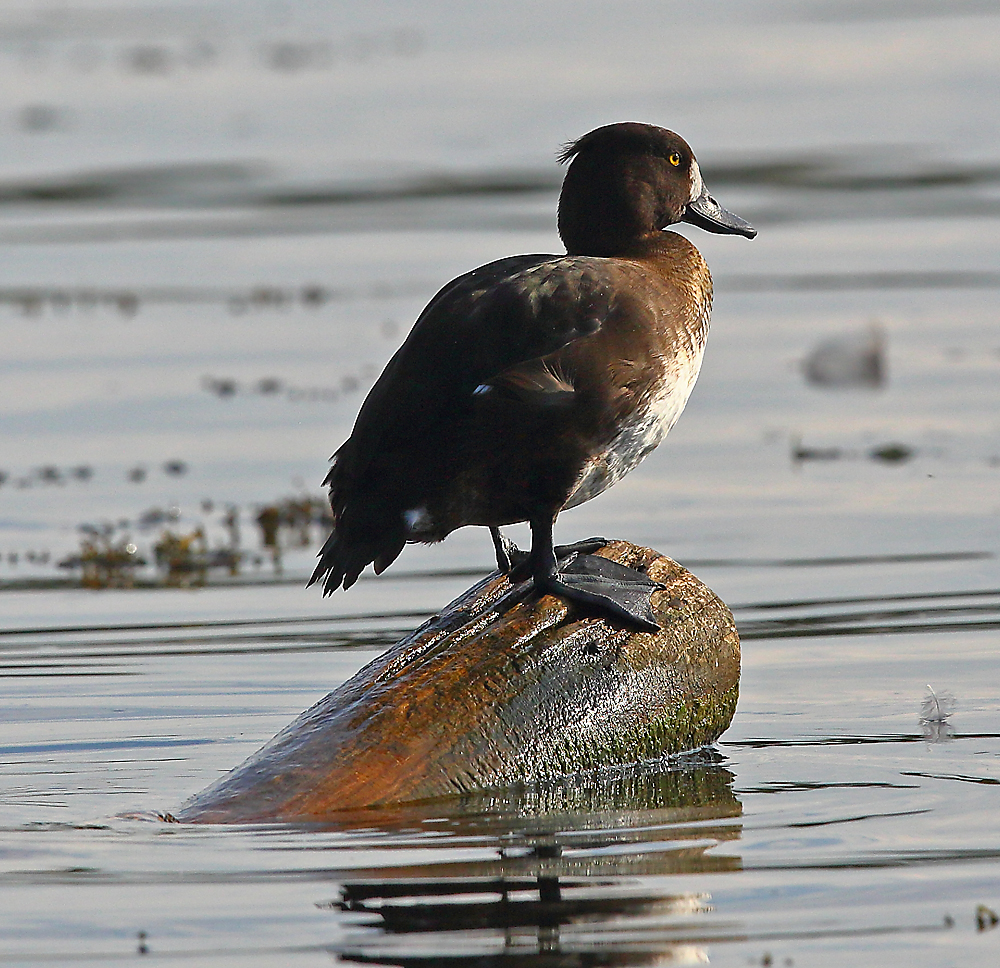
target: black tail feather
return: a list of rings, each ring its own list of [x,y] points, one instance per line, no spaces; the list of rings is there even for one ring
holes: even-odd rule
[[[391,546],[379,554],[374,561],[374,570],[377,575],[382,574],[397,558],[405,545],[405,539],[401,538]]]
[[[363,570],[374,561],[376,574],[381,574],[399,555],[405,544],[405,536],[383,536],[381,541],[366,540],[353,542],[345,541],[336,528],[328,538],[319,553],[319,562],[307,583],[307,587],[322,581],[325,597],[342,587],[346,590],[356,583]]]

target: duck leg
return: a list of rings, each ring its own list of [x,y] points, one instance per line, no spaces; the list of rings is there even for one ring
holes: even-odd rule
[[[655,618],[651,603],[651,593],[664,587],[640,572],[610,560],[589,554],[575,554],[560,564],[553,543],[553,519],[546,517],[531,520],[532,546],[528,559],[535,588],[544,593],[550,593],[581,605],[643,631],[658,631],[660,627]]]
[[[530,577],[531,573],[528,563],[530,559],[530,554],[520,549],[496,527],[489,527],[494,546],[498,570],[506,574],[512,574],[512,583]],[[558,563],[574,555],[587,555],[604,547],[609,543],[605,537],[593,537],[564,545],[555,546],[553,550]]]

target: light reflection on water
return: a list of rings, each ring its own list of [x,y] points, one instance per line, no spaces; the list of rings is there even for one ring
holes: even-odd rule
[[[0,434],[0,891],[0,963],[108,963],[135,958],[205,964],[581,965],[714,964],[994,964],[1000,937],[984,910],[1000,911],[998,628],[1000,624],[1000,332],[997,328],[996,16],[988,5],[802,3],[742,5],[727,22],[689,4],[577,5],[571,24],[557,4],[509,8],[501,20],[427,4],[416,14],[302,4],[185,9],[183,38],[169,6],[118,20],[78,6],[0,17],[0,69],[11,99],[0,177]],[[478,578],[491,562],[488,538],[467,528],[436,548],[409,549],[389,573],[326,601],[303,587],[319,532],[273,559],[254,520],[265,504],[318,495],[328,456],[348,432],[365,390],[437,286],[469,266],[518,251],[555,251],[556,145],[600,123],[630,117],[674,126],[694,144],[714,193],[762,230],[753,244],[690,233],[714,269],[717,303],[704,371],[685,416],[654,456],[610,493],[560,519],[561,538],[602,532],[650,544],[688,565],[732,605],[744,642],[741,698],[734,723],[713,752],[563,782],[346,815],[335,826],[192,827],[155,820],[241,762],[289,721]],[[150,560],[129,590],[83,591],[56,562],[79,551],[79,524],[111,527]],[[165,527],[187,534],[201,526],[211,549],[238,540],[240,574],[210,569],[203,587],[170,588],[151,551]],[[840,387],[809,381],[807,361],[825,346],[879,333],[879,378]],[[920,720],[928,687],[957,701],[944,722]]]

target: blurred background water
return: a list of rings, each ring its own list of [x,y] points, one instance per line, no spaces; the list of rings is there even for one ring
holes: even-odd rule
[[[631,965],[680,963],[990,965],[1000,957],[1000,676],[1000,416],[1000,57],[1000,4],[983,0],[535,3],[274,2],[5,4],[0,9],[0,736],[0,964],[188,961],[192,964]],[[745,644],[742,696],[734,723],[713,752],[618,773],[349,818],[337,828],[192,828],[123,816],[171,809],[243,759],[292,718],[491,567],[489,536],[471,528],[432,548],[410,548],[387,574],[325,601],[303,585],[325,526],[320,483],[367,390],[430,296],[453,275],[508,253],[556,251],[557,147],[598,125],[636,119],[677,129],[694,147],[713,193],[761,231],[752,243],[685,230],[713,266],[717,300],[704,370],[687,412],[661,448],[614,490],[560,519],[560,538],[602,533],[654,546],[692,568],[733,606]]]

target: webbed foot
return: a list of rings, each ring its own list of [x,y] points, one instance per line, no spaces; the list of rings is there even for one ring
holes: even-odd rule
[[[665,587],[642,573],[606,558],[588,554],[579,554],[564,564],[551,576],[535,576],[534,583],[537,589],[579,604],[643,631],[655,632],[660,630],[651,603],[652,593]]]

